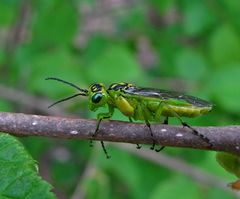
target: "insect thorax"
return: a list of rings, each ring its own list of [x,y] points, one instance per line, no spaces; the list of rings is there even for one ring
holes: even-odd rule
[[[134,87],[134,85],[129,83],[122,82],[120,83],[114,83],[109,86],[108,91],[112,91],[110,90],[117,91],[121,91],[131,88],[129,87]]]
[[[123,82],[119,83],[115,83],[111,84],[107,90],[108,95],[113,99],[111,100],[114,100],[124,95],[124,91],[130,88],[134,87],[134,85],[132,84],[127,83]]]

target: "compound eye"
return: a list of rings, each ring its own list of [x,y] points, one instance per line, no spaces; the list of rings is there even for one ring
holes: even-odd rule
[[[99,103],[101,100],[103,96],[101,93],[97,93],[93,95],[92,98],[92,102],[95,103]]]

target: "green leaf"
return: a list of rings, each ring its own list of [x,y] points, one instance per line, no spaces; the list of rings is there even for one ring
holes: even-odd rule
[[[216,159],[219,164],[227,171],[235,175],[239,178],[240,178],[240,157],[239,157],[235,155],[223,152],[220,152],[216,153]]]
[[[237,32],[229,25],[224,25],[220,27],[213,33],[213,34],[210,39],[209,45],[210,57],[213,61],[217,67],[223,67],[228,68],[228,64],[237,63],[235,62],[240,62],[240,53],[239,55],[240,49],[240,38]]]
[[[0,134],[0,177],[1,181],[0,186],[0,198],[29,199],[52,199],[56,198],[53,193],[49,191],[53,188],[48,183],[44,181],[37,175],[38,169],[36,163],[27,152],[19,141],[17,141],[14,137],[7,134]]]

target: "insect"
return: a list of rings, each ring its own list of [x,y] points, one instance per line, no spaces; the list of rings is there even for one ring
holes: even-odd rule
[[[96,111],[99,107],[107,106],[108,112],[98,114],[97,119],[96,128],[93,137],[97,134],[102,120],[109,120],[112,116],[115,108],[119,109],[122,114],[128,117],[130,122],[134,120],[143,120],[149,129],[152,139],[152,144],[151,149],[154,149],[159,152],[165,147],[163,145],[160,149],[155,149],[156,139],[155,141],[150,122],[160,122],[162,117],[165,117],[164,124],[168,124],[168,117],[176,117],[184,127],[190,128],[193,134],[197,136],[211,146],[213,145],[208,138],[190,126],[180,118],[183,117],[197,117],[206,114],[212,110],[213,105],[209,102],[192,96],[177,92],[150,88],[143,88],[127,83],[113,83],[107,88],[101,83],[95,83],[90,85],[88,89],[83,89],[71,83],[61,79],[52,77],[50,77],[45,80],[53,80],[61,82],[77,89],[80,92],[76,94],[58,101],[49,106],[49,108],[59,103],[73,98],[79,96],[87,96],[89,109],[92,111]],[[108,154],[103,142],[102,140],[101,143],[102,147],[107,158],[111,157]],[[137,148],[141,148],[140,147],[137,143]]]

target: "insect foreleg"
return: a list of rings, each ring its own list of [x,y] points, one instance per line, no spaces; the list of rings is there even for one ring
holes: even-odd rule
[[[141,147],[141,145],[137,144],[136,143],[137,147],[135,148],[140,149]],[[132,118],[130,117],[129,116],[129,121],[132,122],[133,122]]]
[[[212,145],[212,144],[209,139],[210,138],[208,138],[204,135],[200,133],[195,129],[187,124],[187,123],[183,121],[179,115],[166,103],[164,102],[162,102],[164,105],[165,106],[172,112],[173,116],[175,116],[180,121],[183,126],[189,128],[193,134],[199,137],[204,141],[207,142],[211,147]]]
[[[95,130],[94,134],[92,135],[92,139],[90,141],[90,146],[92,146],[92,140],[97,134],[100,126],[100,122],[101,124],[102,120],[106,120],[111,118],[113,114],[114,110],[114,108],[113,107],[108,105],[109,109],[109,112],[105,113],[99,113],[97,117],[96,129]],[[101,145],[106,156],[106,158],[110,158],[110,156],[108,154],[103,141],[101,141]]]

